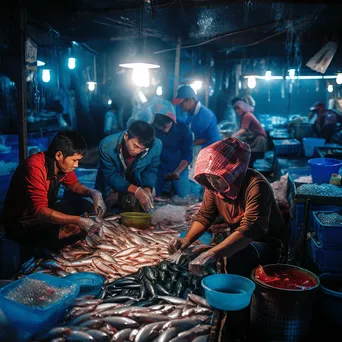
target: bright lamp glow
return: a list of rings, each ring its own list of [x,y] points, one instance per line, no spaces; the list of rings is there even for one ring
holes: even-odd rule
[[[288,70],[290,78],[296,77],[295,76],[295,69],[290,69]]]
[[[342,73],[338,73],[336,80],[336,82],[338,85],[342,84]]]
[[[195,91],[196,89],[196,91],[201,89],[202,87],[203,82],[198,80],[196,81],[194,81],[191,86]]]
[[[331,85],[328,85],[328,89],[327,87],[328,92],[331,92],[329,93],[333,92],[333,85],[329,84]]]
[[[94,91],[95,89],[95,85],[96,87],[97,82],[95,82],[89,81],[91,82],[87,82],[89,92],[90,91]]]
[[[42,61],[38,60],[37,61],[37,66],[39,67],[40,66],[44,66],[46,63]]]
[[[157,96],[161,96],[163,94],[163,90],[162,86],[158,86],[156,90],[156,94]]]
[[[112,100],[110,98],[108,101],[108,105],[112,105]]]
[[[147,67],[140,65],[139,67],[135,67],[133,70],[132,75],[132,80],[134,84],[138,87],[149,87],[150,83],[149,75],[149,71]]]
[[[148,63],[122,63],[124,64],[119,64],[120,67],[127,68],[135,69],[136,68],[145,68],[149,69],[160,68],[160,65],[156,64]]]
[[[48,69],[43,69],[42,74],[42,78],[43,82],[47,83],[49,82],[51,78],[50,74],[50,70]]]
[[[68,63],[68,68],[72,70],[75,69],[76,65],[76,58],[70,57],[69,56]]]
[[[255,88],[256,84],[256,80],[255,76],[249,76],[248,79],[247,84],[248,88],[252,89]]]
[[[267,80],[271,80],[272,76],[272,72],[269,70],[267,70],[265,74],[265,79]]]

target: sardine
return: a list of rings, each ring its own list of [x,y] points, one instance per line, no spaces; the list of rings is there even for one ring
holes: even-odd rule
[[[169,341],[178,335],[178,329],[174,327],[167,329],[158,336],[153,342],[167,342]]]
[[[186,318],[180,319],[171,320],[164,324],[163,328],[164,330],[170,327],[176,327],[183,331],[189,329],[190,329],[197,325],[205,322],[209,320],[207,316],[201,316],[197,315],[199,316],[194,316],[190,318]]]
[[[66,341],[73,341],[84,342],[88,342],[95,341],[95,339],[89,334],[85,332],[72,330],[71,333],[66,336]]]
[[[132,331],[132,329],[131,328],[127,328],[118,332],[112,337],[111,342],[123,342],[128,340],[130,335]]]
[[[99,342],[106,342],[110,341],[110,339],[109,335],[104,332],[99,330],[95,330],[91,329],[92,330],[86,330],[85,332],[94,338],[94,340],[98,341]]]
[[[160,296],[160,295],[156,297],[159,299],[161,299],[171,304],[180,305],[191,305],[195,306],[195,303],[193,303],[189,301],[179,298],[170,296]]]
[[[62,327],[56,327],[50,330],[41,337],[38,337],[39,340],[50,340],[56,338],[65,336],[71,333],[71,329],[70,328]]]
[[[145,323],[150,323],[157,322],[166,321],[170,320],[170,317],[163,315],[152,313],[130,312],[127,316],[127,317],[131,318],[138,322],[142,324]]]
[[[159,322],[157,323],[152,323],[148,324],[141,328],[135,338],[134,342],[141,342],[150,341],[154,338],[158,336],[163,327],[165,323],[166,322]]]
[[[197,295],[190,293],[189,292],[188,297],[189,299],[196,304],[200,305],[201,306],[207,307],[207,308],[211,309],[211,308],[207,301],[203,298]]]
[[[123,317],[106,317],[102,319],[104,322],[109,324],[117,329],[131,328],[135,328],[139,327],[139,324],[134,320],[129,318]]]

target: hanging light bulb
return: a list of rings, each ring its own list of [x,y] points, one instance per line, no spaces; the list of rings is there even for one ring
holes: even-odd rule
[[[327,89],[329,93],[330,91],[330,93],[333,92],[333,85],[329,84]]]
[[[162,86],[158,86],[156,90],[156,94],[157,96],[161,96],[163,94],[163,90]]]
[[[149,71],[147,67],[141,65],[138,67],[133,68],[132,76],[132,80],[134,84],[138,87],[149,87],[150,83],[149,75]]]
[[[295,69],[289,69],[288,72],[289,72],[289,76],[290,78],[294,78],[295,76]]]
[[[42,61],[38,60],[37,61],[37,66],[39,67],[40,66],[44,66],[46,63]]]
[[[90,91],[94,91],[95,89],[95,85],[96,87],[97,82],[89,81],[90,82],[87,82],[89,92]]]
[[[43,82],[47,83],[49,82],[51,78],[50,71],[49,69],[43,69],[42,72],[42,78]]]
[[[256,84],[256,80],[255,76],[249,76],[248,79],[247,84],[248,88],[253,89],[255,88]]]
[[[266,80],[270,80],[272,76],[272,72],[269,70],[267,70],[265,74],[265,78]]]
[[[337,75],[336,82],[338,85],[342,84],[342,73],[338,73]]]
[[[75,69],[76,65],[76,58],[72,57],[69,57],[68,60],[68,68],[71,70]]]
[[[191,85],[192,88],[197,91],[198,89],[199,91],[202,87],[203,82],[199,80],[195,80],[197,81],[194,81]]]
[[[112,100],[110,98],[107,103],[109,104],[107,105],[112,105]]]

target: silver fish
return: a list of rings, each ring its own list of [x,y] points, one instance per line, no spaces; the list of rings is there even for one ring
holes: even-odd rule
[[[85,332],[93,337],[96,341],[103,342],[109,341],[110,339],[109,335],[104,332],[103,332],[99,330],[95,330],[91,329],[92,330],[86,330]]]
[[[127,341],[133,329],[127,328],[118,332],[112,337],[111,342],[122,342]]]
[[[177,297],[169,296],[157,296],[158,299],[161,299],[171,304],[182,305],[191,305],[195,306],[196,305],[188,301]]]
[[[197,295],[190,293],[189,292],[188,296],[190,300],[196,304],[200,305],[201,306],[207,307],[207,308],[211,309],[211,308],[207,301],[203,298]]]
[[[160,322],[156,323],[152,323],[148,324],[141,328],[135,338],[134,342],[142,342],[149,341],[158,336],[163,327],[165,323],[166,322]]]
[[[95,341],[95,340],[91,335],[86,333],[87,332],[78,331],[74,331],[73,329],[70,334],[66,336],[66,341],[73,341],[84,342],[88,342]]]
[[[153,342],[167,342],[169,341],[178,335],[178,331],[179,331],[177,328],[173,327],[174,328],[169,328],[167,329],[158,336]]]
[[[103,320],[104,322],[109,324],[115,328],[117,329],[130,328],[135,328],[139,326],[139,324],[134,320],[129,318],[123,317],[107,317],[103,318]]]
[[[183,331],[186,330],[190,329],[199,324],[208,321],[208,317],[207,316],[203,316],[197,315],[199,316],[194,316],[190,318],[177,319],[173,320],[170,321],[164,324],[163,329],[166,329],[170,327],[176,327]]]

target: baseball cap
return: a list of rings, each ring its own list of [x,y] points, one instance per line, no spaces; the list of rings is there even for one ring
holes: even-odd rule
[[[176,97],[171,101],[172,104],[177,105],[181,104],[185,99],[190,98],[197,98],[197,96],[195,92],[191,86],[184,85],[186,86],[183,86],[178,89]]]
[[[324,106],[324,103],[322,102],[315,102],[313,106],[311,107],[310,108],[311,111],[315,110],[319,107]]]

